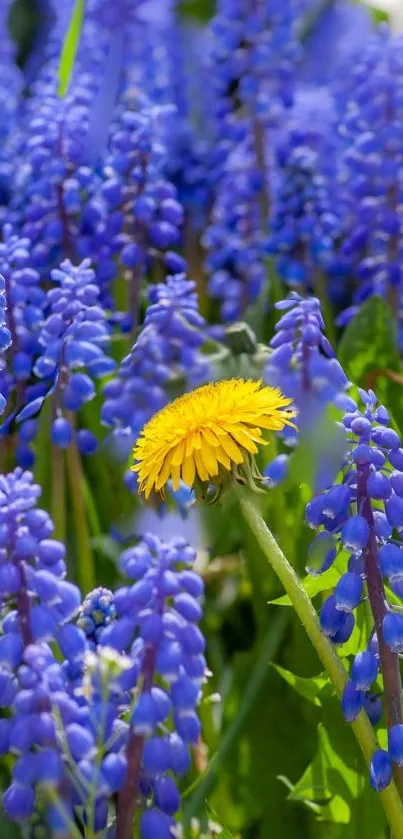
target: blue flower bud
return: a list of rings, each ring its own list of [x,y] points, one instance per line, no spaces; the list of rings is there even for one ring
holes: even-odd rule
[[[384,750],[375,751],[371,760],[370,769],[370,782],[373,788],[378,792],[386,788],[390,783],[392,779],[392,766],[390,757],[388,752]]]
[[[171,681],[177,678],[182,662],[183,656],[180,644],[176,642],[168,642],[160,647],[157,659],[157,667],[158,671],[167,681]]]
[[[384,617],[382,629],[384,640],[391,650],[399,653],[403,652],[403,615],[390,611]]]
[[[398,496],[403,497],[403,472],[395,470],[390,476],[390,482],[392,487],[394,491]]]
[[[12,670],[16,670],[20,663],[21,663],[23,651],[23,641],[18,633],[11,632],[0,637],[0,663],[5,663],[9,665]]]
[[[384,500],[391,495],[391,483],[388,477],[380,471],[374,471],[369,474],[367,481],[367,492],[370,497],[374,499]]]
[[[163,635],[163,624],[161,616],[156,614],[148,614],[142,622],[140,630],[140,634],[143,640],[148,643],[158,644]]]
[[[347,572],[341,577],[336,586],[335,593],[335,601],[336,609],[341,611],[350,612],[358,606],[362,598],[363,584],[361,576],[359,574],[352,572]]]
[[[366,712],[369,718],[372,725],[375,726],[378,724],[382,716],[383,709],[381,697],[371,694],[366,694],[365,707]]]
[[[341,703],[344,716],[347,722],[353,722],[356,718],[364,706],[365,702],[365,693],[361,690],[357,690],[356,686],[349,680],[344,690]]]
[[[332,643],[336,645],[340,645],[346,643],[349,639],[353,631],[355,625],[355,621],[354,616],[351,612],[347,613],[345,612],[341,612],[342,618],[342,623],[340,627],[333,633],[329,636]]]
[[[170,776],[162,775],[156,778],[154,782],[154,795],[156,805],[165,813],[172,816],[180,807],[180,796],[176,785],[173,779]]]
[[[181,585],[186,591],[194,597],[199,597],[203,595],[204,589],[204,584],[202,579],[199,574],[189,570],[183,570],[177,575]]]
[[[189,676],[193,679],[201,680],[205,677],[207,669],[206,659],[205,659],[204,655],[192,655],[184,654],[182,658],[183,667],[187,674]]]
[[[101,766],[101,775],[103,780],[107,785],[109,794],[115,794],[122,786],[125,779],[127,768],[127,761],[124,755],[111,753],[103,759]]]
[[[172,839],[172,829],[174,826],[174,822],[172,818],[166,814],[154,809],[148,809],[141,814],[140,821],[140,831],[141,839]]]
[[[341,537],[344,547],[351,552],[357,552],[363,549],[367,543],[369,535],[369,526],[367,521],[362,515],[357,515],[349,518],[342,527]]]
[[[352,682],[357,690],[369,690],[372,684],[376,680],[378,673],[378,661],[374,654],[371,651],[367,650],[358,653],[355,657],[352,667],[350,678]]]
[[[389,453],[389,462],[394,468],[398,470],[403,471],[403,448],[399,448],[394,450]]]
[[[0,755],[6,754],[9,750],[9,741],[10,725],[10,721],[4,718],[0,718]]]
[[[178,680],[173,682],[171,686],[171,696],[172,702],[176,710],[181,711],[192,709],[196,706],[199,692],[199,688],[186,676],[180,676]]]
[[[87,757],[91,754],[94,748],[94,739],[88,730],[75,723],[72,723],[66,727],[65,732],[67,743],[74,759],[77,760]]]
[[[56,565],[59,560],[63,560],[65,556],[65,547],[62,543],[52,539],[42,539],[38,547],[38,555],[43,564],[50,566]]]
[[[168,745],[169,749],[168,758],[169,763],[168,768],[176,774],[180,775],[185,774],[190,770],[191,760],[188,748],[183,740],[177,733],[173,732],[168,737]]]
[[[97,451],[98,445],[98,441],[94,434],[90,431],[85,429],[81,429],[77,432],[76,439],[78,448],[81,453],[82,454],[87,456],[92,455]]]
[[[145,743],[143,753],[143,763],[147,773],[152,776],[161,774],[170,768],[170,747],[169,743],[165,737],[150,737]]]
[[[353,461],[358,465],[362,465],[372,462],[372,449],[370,445],[365,443],[361,443],[354,448],[352,453]]]
[[[392,534],[393,529],[383,512],[378,510],[373,511],[374,519],[374,523],[376,536],[380,539],[389,539]]]
[[[399,765],[403,765],[403,724],[395,724],[388,730],[388,748],[391,759]]]
[[[86,648],[86,637],[83,631],[76,626],[70,624],[60,628],[56,636],[62,653],[67,658],[72,658],[84,655]]]
[[[184,713],[174,713],[174,723],[176,731],[185,743],[197,743],[201,732],[201,725],[198,717],[195,712],[187,711]]]
[[[326,531],[317,535],[309,547],[309,559],[307,569],[308,573],[315,575],[320,574],[327,570],[332,565],[337,553],[337,549],[335,540],[333,536]]]
[[[379,548],[379,561],[382,574],[392,580],[396,580],[403,579],[403,549],[394,543],[386,543]]]
[[[182,593],[174,598],[174,607],[178,613],[182,615],[187,620],[191,622],[196,622],[200,620],[202,616],[202,610],[198,602],[188,593]]]
[[[12,720],[9,734],[10,750],[17,753],[24,753],[28,751],[35,740],[36,734],[34,724],[35,718],[33,714],[20,717],[16,717]]]
[[[35,572],[31,583],[33,588],[37,593],[43,603],[52,602],[58,597],[58,581],[54,574],[45,570]]]
[[[51,431],[51,439],[54,444],[64,448],[69,446],[72,441],[73,433],[71,423],[63,417],[59,417],[53,421]]]
[[[31,618],[32,632],[35,640],[44,639],[52,639],[55,633],[57,624],[54,614],[47,606],[36,605],[31,608]]]
[[[148,736],[152,735],[157,724],[157,715],[155,703],[150,693],[142,693],[139,698],[133,712],[131,721],[133,730],[139,735]]]
[[[27,752],[27,753],[18,758],[14,766],[13,775],[13,780],[19,783],[32,785],[38,780],[38,754],[31,752]]]
[[[289,456],[285,454],[280,454],[273,459],[265,468],[264,473],[264,477],[269,480],[269,485],[276,486],[283,482],[287,476],[289,461]]]
[[[96,833],[103,831],[106,827],[108,818],[109,810],[108,802],[106,798],[98,798],[95,804],[94,811],[94,828]]]
[[[337,609],[335,595],[330,595],[321,607],[320,616],[320,622],[322,630],[326,635],[330,636],[336,632],[342,627],[343,621],[343,613]]]
[[[62,777],[63,766],[61,757],[56,750],[49,748],[44,748],[37,753],[37,779],[43,784],[55,786],[59,783]]]
[[[194,654],[204,653],[206,643],[203,635],[198,627],[192,624],[188,624],[185,626],[180,628],[180,640],[182,644],[183,650],[185,653]]]
[[[12,783],[5,792],[3,799],[3,805],[6,813],[10,819],[18,821],[26,819],[33,813],[35,800],[33,788],[25,784]]]
[[[385,505],[385,512],[388,520],[392,526],[398,528],[403,527],[403,499],[395,493],[393,492],[390,497],[386,500]]]
[[[399,435],[392,429],[379,426],[377,426],[372,429],[371,438],[375,444],[388,449],[394,450],[398,450],[401,444]]]

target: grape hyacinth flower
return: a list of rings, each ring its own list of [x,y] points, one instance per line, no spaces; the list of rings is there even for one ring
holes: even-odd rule
[[[28,238],[17,235],[10,224],[5,224],[3,228],[3,240],[0,244],[0,272],[3,277],[3,286],[4,297],[3,312],[5,316],[0,341],[0,350],[2,361],[0,376],[1,382],[1,390],[9,405],[9,414],[2,428],[2,434],[7,433],[10,421],[25,403],[29,392],[29,385],[35,360],[40,350],[38,340],[39,334],[44,318],[45,291],[40,287],[40,274],[32,267],[31,243]],[[27,442],[20,433],[19,445],[17,449],[17,460],[21,466],[31,466],[32,462]]]
[[[243,142],[239,141],[228,157],[217,191],[211,217],[211,222],[203,237],[203,243],[207,249],[206,268],[209,274],[209,291],[212,297],[217,298],[221,305],[221,315],[225,323],[239,319],[247,306],[257,300],[267,280],[267,272],[265,264],[265,235],[262,230],[260,211],[260,199],[264,178],[257,168],[254,151],[251,147],[251,138],[247,134]]]
[[[77,619],[77,624],[84,632],[92,649],[96,648],[102,632],[104,628],[112,623],[116,618],[116,610],[114,602],[114,595],[110,590],[104,587],[98,587],[89,593],[84,600]]]
[[[69,834],[74,823],[93,827],[97,833],[116,822],[117,836],[131,838],[134,810],[140,808],[140,839],[151,839],[175,826],[175,813],[180,809],[180,795],[175,779],[187,773],[191,765],[190,746],[199,742],[200,728],[197,706],[206,677],[205,641],[197,625],[202,615],[200,601],[203,594],[203,581],[192,568],[196,552],[180,537],[166,544],[149,534],[135,546],[124,550],[119,564],[130,583],[112,594],[106,588],[89,593],[80,610],[63,611],[55,598],[54,610],[59,610],[59,626],[45,639],[29,637],[18,647],[3,640],[12,632],[16,633],[18,618],[11,611],[4,622],[5,633],[0,645],[3,661],[0,675],[1,705],[9,708],[10,716],[0,724],[0,750],[15,755],[11,782],[4,795],[4,807],[10,819],[24,822],[34,811],[39,797],[53,789],[46,819],[51,829]],[[50,596],[50,576],[40,571],[42,583]],[[52,539],[42,542],[50,557]],[[61,653],[56,656],[52,647],[55,640]],[[41,511],[28,509],[27,517],[34,511],[42,521]],[[70,621],[78,611],[77,626]]]
[[[403,90],[402,35],[392,37],[387,27],[380,27],[369,39],[366,47],[360,55],[360,59],[351,69],[351,84],[341,129],[346,140],[341,169],[341,178],[348,183],[348,201],[345,211],[349,233],[341,249],[355,266],[356,287],[352,306],[339,319],[344,323],[355,314],[363,300],[374,294],[386,296],[399,313],[402,294],[401,258],[403,242],[400,217],[402,165],[401,143],[402,95]]]
[[[172,774],[182,776],[190,767],[189,745],[197,743],[201,729],[196,709],[206,676],[205,641],[197,624],[203,615],[200,601],[203,591],[203,581],[192,568],[195,557],[195,551],[180,537],[166,544],[148,533],[139,544],[124,551],[119,562],[122,572],[133,582],[115,592],[116,621],[100,632],[100,643],[129,654],[138,677],[138,690],[131,716],[129,741],[127,748],[127,769],[126,780],[119,793],[117,817],[117,835],[123,839],[131,836],[133,815],[139,795],[143,803],[139,829],[142,839],[152,839],[157,835],[169,835],[169,829],[175,825],[174,815],[180,809],[180,795]],[[132,669],[127,674],[132,679]]]
[[[277,270],[289,287],[318,294],[323,283],[331,297],[340,297],[344,288],[343,278],[350,263],[336,254],[343,231],[342,222],[342,202],[337,177],[337,159],[338,147],[334,139],[336,132],[335,110],[331,97],[323,93],[319,100],[315,89],[315,109],[320,108],[321,122],[311,116],[312,105],[310,93],[301,96],[290,114],[286,127],[277,139],[275,150],[275,167],[272,180],[272,203],[269,235],[266,242],[266,251],[275,256]]]
[[[0,476],[0,594],[4,609],[3,618],[3,635],[0,639],[0,661],[2,666],[12,671],[19,665],[24,647],[36,640],[57,637],[58,626],[71,617],[80,605],[80,594],[78,588],[66,580],[65,549],[63,544],[52,538],[53,524],[48,514],[36,506],[41,493],[40,487],[34,483],[32,474],[18,467],[14,472]]]
[[[85,633],[69,623],[59,635],[60,652],[70,657],[63,661],[57,659],[47,643],[30,644],[25,648],[17,676],[10,720],[6,721],[2,735],[10,752],[16,755],[11,783],[4,795],[4,807],[10,819],[21,822],[31,815],[41,795],[47,801],[50,790],[52,804],[46,812],[48,827],[58,835],[62,821],[64,835],[74,835],[74,822],[84,825],[93,824],[96,832],[105,830],[109,813],[108,801],[123,784],[126,770],[125,748],[127,740],[128,727],[121,717],[128,709],[129,700],[127,691],[133,682],[129,674],[132,670],[130,659],[104,647],[97,655],[86,650]]]
[[[272,351],[265,372],[265,381],[274,386],[280,386],[286,395],[294,400],[298,413],[296,424],[300,434],[309,438],[311,446],[316,453],[316,472],[314,480],[316,489],[321,489],[331,483],[341,464],[345,453],[345,434],[332,423],[332,437],[330,438],[330,429],[326,428],[325,440],[321,440],[320,429],[328,406],[332,405],[341,410],[354,409],[354,403],[346,392],[350,384],[324,332],[325,327],[319,300],[313,297],[303,299],[295,290],[289,297],[275,305],[282,314],[275,327],[275,334],[269,345]],[[277,483],[286,472],[283,453],[269,463],[266,477]],[[296,430],[287,427],[283,433],[285,442],[289,445],[296,445]]]
[[[80,254],[93,258],[102,292],[102,301],[112,308],[111,281],[117,274],[116,258],[120,262],[121,272],[128,288],[128,312],[122,323],[124,330],[132,334],[138,325],[141,285],[148,270],[155,266],[158,274],[164,276],[165,270],[177,272],[184,270],[184,260],[172,250],[180,241],[183,210],[177,198],[176,188],[164,176],[164,149],[159,141],[157,125],[162,116],[160,109],[153,107],[136,93],[134,101],[122,102],[117,109],[111,126],[108,149],[105,156],[101,182],[87,203],[82,215],[78,246]]]
[[[131,352],[122,362],[116,375],[104,387],[104,402],[101,417],[105,424],[126,435],[129,448],[147,420],[157,411],[165,405],[169,398],[166,389],[169,382],[191,386],[204,380],[208,374],[208,364],[199,351],[208,338],[207,325],[198,310],[198,301],[194,283],[186,279],[185,275],[179,274],[167,278],[166,282],[150,288],[149,295],[150,304],[147,310],[143,328]]]
[[[95,397],[95,385],[93,380],[109,373],[114,369],[115,363],[105,352],[110,340],[110,332],[105,313],[99,303],[99,291],[93,270],[89,266],[89,260],[85,260],[78,266],[73,266],[68,260],[63,262],[61,268],[53,270],[51,276],[56,286],[47,292],[48,315],[43,324],[39,337],[41,352],[35,363],[34,373],[48,384],[46,393],[33,399],[20,413],[17,418],[20,423],[34,416],[39,412],[46,397],[52,395],[54,412],[51,436],[53,444],[63,447],[69,446],[73,438],[72,422],[66,414],[76,413],[87,402]],[[83,454],[92,454],[96,447],[96,440],[92,432],[82,429],[77,434],[77,445]]]
[[[314,573],[321,573],[332,565],[339,551],[346,557],[346,570],[340,578],[335,589],[322,606],[320,620],[323,632],[336,644],[344,644],[350,637],[366,596],[370,605],[374,628],[367,642],[367,647],[355,656],[342,702],[343,713],[348,721],[353,721],[362,708],[368,709],[370,718],[376,723],[382,713],[379,703],[375,711],[372,692],[378,677],[382,678],[385,710],[389,737],[389,753],[375,753],[371,770],[371,782],[376,789],[383,789],[391,780],[390,762],[399,766],[402,759],[403,725],[399,656],[403,649],[403,617],[398,603],[403,593],[403,543],[401,537],[403,530],[403,450],[399,436],[390,426],[388,412],[377,401],[373,392],[359,391],[364,406],[362,411],[356,407],[344,414],[343,424],[348,435],[349,447],[341,481],[314,497],[305,510],[308,525],[319,530],[311,549],[312,565],[307,569]]]

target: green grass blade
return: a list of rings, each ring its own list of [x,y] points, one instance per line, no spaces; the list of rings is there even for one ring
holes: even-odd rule
[[[288,621],[287,613],[281,610],[270,622],[270,626],[262,644],[259,657],[252,672],[237,714],[230,724],[221,741],[219,749],[212,759],[206,773],[197,784],[188,802],[185,803],[184,812],[185,824],[188,824],[193,817],[199,815],[204,806],[205,801],[215,784],[217,777],[225,762],[232,745],[239,735],[249,716],[252,711],[256,699],[267,675],[269,664],[275,656],[282,642]]]
[[[85,0],[76,0],[70,23],[63,46],[59,68],[59,80],[58,93],[62,98],[66,95],[69,86],[79,42],[84,18],[84,10]]]

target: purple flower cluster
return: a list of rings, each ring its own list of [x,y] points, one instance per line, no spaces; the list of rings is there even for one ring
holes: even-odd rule
[[[115,593],[117,620],[103,631],[100,642],[121,651],[130,650],[130,656],[137,671],[141,688],[132,714],[128,751],[128,762],[132,768],[121,791],[121,818],[130,819],[133,813],[135,791],[139,788],[146,803],[140,822],[142,839],[151,839],[157,835],[169,835],[169,828],[174,825],[174,815],[180,808],[180,794],[171,773],[182,776],[190,768],[189,744],[197,743],[201,729],[196,709],[206,672],[206,662],[204,656],[205,640],[197,624],[202,615],[200,600],[203,593],[203,581],[192,568],[196,553],[181,538],[162,544],[157,537],[147,534],[137,546],[124,551],[120,559],[120,569],[133,582]]]
[[[399,435],[390,425],[389,413],[377,401],[373,392],[360,391],[364,406],[362,411],[356,406],[344,415],[343,424],[348,435],[349,449],[341,480],[313,498],[305,510],[308,525],[320,531],[312,544],[308,570],[318,575],[331,567],[339,554],[346,568],[340,577],[334,592],[326,600],[321,609],[320,620],[323,632],[336,644],[345,644],[350,638],[367,597],[369,601],[374,628],[367,640],[367,647],[355,655],[348,683],[343,696],[342,706],[346,721],[353,721],[364,707],[375,725],[382,715],[382,704],[377,693],[376,685],[380,670],[383,675],[383,688],[389,739],[389,751],[374,756],[371,772],[371,782],[376,789],[382,789],[390,782],[392,775],[392,761],[402,763],[403,724],[399,656],[403,650],[403,619],[399,602],[403,594],[403,543],[400,536],[403,531],[403,451]]]
[[[317,473],[315,477],[315,485],[317,489],[327,486],[339,468],[344,455],[344,434],[336,434],[332,442],[327,437],[323,452],[317,440],[319,428],[327,407],[333,405],[340,410],[349,410],[355,405],[346,392],[350,384],[324,332],[325,327],[319,300],[313,297],[304,299],[296,292],[292,292],[288,298],[276,304],[276,308],[283,313],[275,327],[275,334],[269,345],[272,350],[265,371],[265,382],[278,388],[294,400],[298,413],[296,421],[299,433],[309,440],[304,442],[317,454]],[[273,483],[279,483],[285,475],[287,455],[281,454],[270,462],[265,474]],[[293,446],[296,442],[296,430],[287,428],[283,433],[285,441]]]
[[[0,523],[3,545],[8,535],[8,564],[3,560],[2,599],[7,612],[0,641],[0,705],[10,710],[10,717],[0,720],[0,754],[12,753],[15,757],[11,782],[4,795],[4,806],[9,818],[19,821],[31,817],[37,796],[53,789],[46,818],[54,832],[68,832],[75,822],[102,832],[111,816],[120,829],[132,820],[137,802],[141,806],[140,831],[142,839],[168,834],[180,807],[180,795],[175,779],[187,773],[191,764],[189,746],[199,741],[200,723],[196,710],[206,676],[205,641],[197,624],[201,617],[202,580],[192,567],[196,553],[181,538],[165,544],[149,534],[136,546],[125,550],[118,564],[131,583],[113,593],[104,588],[92,591],[79,609],[79,592],[60,577],[64,573],[63,546],[48,537],[52,526],[48,516],[34,506],[39,490],[21,470],[2,479],[1,489],[7,501],[0,508],[6,525]],[[53,644],[58,644],[59,654],[55,654]]]
[[[357,283],[352,309],[343,316],[343,320],[355,313],[362,301],[372,294],[382,294],[400,305],[402,284],[401,271],[402,237],[399,209],[401,201],[402,156],[401,133],[403,79],[402,36],[391,37],[387,28],[380,28],[369,40],[353,70],[349,94],[341,129],[346,140],[342,162],[342,177],[348,184],[349,201],[346,209],[350,233],[343,242],[342,251],[354,264]]]
[[[0,593],[2,605],[5,610],[3,622],[3,634],[0,640],[0,660],[4,666],[14,668],[19,665],[24,647],[33,641],[54,637],[57,632],[57,626],[69,618],[80,605],[80,593],[76,586],[66,580],[65,548],[62,543],[52,538],[53,524],[48,514],[36,506],[42,488],[33,482],[33,475],[18,468],[13,473],[0,475],[0,531],[1,535],[0,560]]]
[[[99,378],[111,372],[115,366],[113,359],[104,352],[110,342],[110,331],[104,312],[99,303],[99,289],[95,281],[95,275],[87,260],[76,267],[66,260],[60,268],[52,271],[52,280],[58,285],[48,291],[46,297],[47,316],[44,321],[38,337],[39,353],[34,366],[34,375],[51,383],[46,393],[31,400],[18,416],[19,423],[39,413],[46,396],[53,395],[54,417],[52,424],[52,442],[62,447],[68,446],[73,438],[72,422],[65,416],[65,412],[76,412],[96,395],[93,378]],[[83,453],[92,454],[96,447],[96,440],[90,432],[83,429],[77,433],[77,444]]]
[[[104,388],[105,401],[102,410],[102,419],[105,424],[132,436],[136,437],[146,421],[168,401],[166,387],[169,382],[194,386],[207,377],[208,365],[199,350],[208,337],[207,326],[198,309],[198,301],[194,283],[186,279],[185,275],[179,274],[167,278],[166,282],[150,288],[149,295],[150,304],[147,310],[143,328],[129,355],[122,361],[116,376],[109,381]]]

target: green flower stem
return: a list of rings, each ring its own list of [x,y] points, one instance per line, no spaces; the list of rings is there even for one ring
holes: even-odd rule
[[[66,499],[65,476],[65,470],[64,451],[58,446],[52,444],[52,454],[51,458],[52,466],[52,496],[51,500],[52,516],[55,527],[54,537],[64,542],[66,537]]]
[[[243,489],[237,486],[236,490],[242,512],[259,545],[284,587],[314,647],[326,670],[338,696],[342,695],[347,679],[347,675],[343,665],[326,636],[322,633],[318,617],[311,601],[296,573],[282,552],[256,507],[252,496]],[[393,834],[394,839],[403,839],[403,804],[393,780],[388,787],[379,794],[380,799]],[[368,765],[374,752],[379,746],[371,725],[365,712],[361,711],[352,726],[353,731],[366,761]]]
[[[74,530],[74,536],[77,553],[77,563],[75,569],[78,583],[84,594],[94,588],[95,582],[95,569],[93,552],[91,542],[84,499],[82,470],[80,454],[74,440],[66,451],[67,469],[70,487],[70,500]]]

